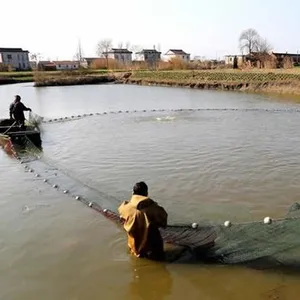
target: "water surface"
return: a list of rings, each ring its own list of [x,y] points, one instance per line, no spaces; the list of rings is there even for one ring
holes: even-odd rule
[[[20,94],[25,104],[31,107],[35,113],[48,118],[54,118],[105,111],[148,110],[143,112],[100,115],[64,123],[44,124],[42,128],[44,152],[55,164],[79,179],[119,199],[128,197],[133,182],[144,180],[149,184],[151,196],[168,210],[171,222],[192,222],[204,219],[219,222],[229,219],[233,221],[261,220],[265,216],[279,217],[284,216],[288,208],[299,196],[300,162],[298,129],[300,113],[292,110],[300,109],[296,104],[279,102],[267,96],[236,93],[168,88],[115,85],[35,88],[30,84],[0,86],[0,115],[5,117],[14,94]],[[95,212],[44,184],[40,180],[25,172],[23,167],[0,151],[1,182],[0,215],[0,299],[181,299],[185,297],[192,299],[298,299],[299,289],[299,276],[238,267],[179,264],[164,265],[135,259],[129,256],[126,250],[126,238],[122,230]],[[150,110],[164,109],[203,109],[199,111],[176,111],[154,112]]]

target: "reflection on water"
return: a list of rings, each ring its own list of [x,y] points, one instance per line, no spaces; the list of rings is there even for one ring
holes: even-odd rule
[[[24,102],[40,115],[51,118],[106,111],[131,110],[151,110],[145,113],[120,114],[96,116],[70,122],[42,125],[44,154],[75,177],[120,200],[124,200],[129,197],[132,184],[139,180],[144,180],[149,184],[151,196],[168,210],[171,222],[190,222],[207,220],[222,221],[226,220],[237,221],[262,220],[264,216],[282,217],[293,202],[299,201],[299,155],[300,140],[298,136],[299,112],[272,112],[272,109],[300,109],[296,104],[275,102],[269,97],[246,94],[167,88],[125,86],[117,85],[43,88],[37,90],[28,85],[0,86],[0,116],[6,116],[9,104],[14,94],[21,94]],[[43,299],[185,299],[297,299],[300,291],[298,275],[281,272],[266,272],[249,268],[180,263],[158,264],[130,257],[126,247],[126,237],[123,231],[88,208],[52,188],[30,174],[24,172],[24,168],[0,151],[0,179],[1,183],[0,218],[0,299],[28,300]],[[200,108],[211,110],[169,112],[150,112],[155,109]],[[223,110],[225,107],[238,110]]]
[[[155,299],[159,300],[164,299],[172,294],[173,285],[173,281],[170,273],[167,268],[166,264],[160,264],[132,258],[131,261],[131,270],[132,280],[128,287],[128,299],[139,299],[150,300]]]

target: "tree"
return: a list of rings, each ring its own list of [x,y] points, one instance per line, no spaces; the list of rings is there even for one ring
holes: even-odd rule
[[[262,38],[260,37],[257,42],[256,49],[257,52],[266,53],[267,53],[272,50],[272,47],[267,40],[268,39]]]
[[[244,30],[241,34],[239,38],[240,48],[242,52],[246,51],[246,54],[250,54],[253,52],[261,52],[265,53],[270,51],[272,48],[271,46],[266,39],[262,38],[256,30],[252,28],[249,29],[245,30]]]
[[[78,62],[78,66],[80,67],[83,60],[83,52],[81,44],[81,42],[79,39],[78,44],[77,51],[75,55],[75,58]]]
[[[130,46],[130,42],[128,41],[124,44],[123,42],[119,42],[118,44],[118,48],[121,49],[123,49],[124,46],[124,48],[129,50]]]
[[[131,45],[130,47],[130,51],[137,53],[135,52],[141,52],[143,48],[141,47],[143,46],[137,45]]]
[[[107,68],[108,70],[108,53],[112,48],[112,40],[110,39],[103,39],[98,42],[96,52],[99,57],[104,56],[106,58],[106,62]]]
[[[131,45],[129,41],[127,41],[125,45],[125,48],[129,50],[129,49]]]
[[[30,59],[33,61],[38,62],[41,58],[41,54],[39,53],[31,53],[30,55]]]
[[[249,28],[251,29],[244,30],[241,34],[239,38],[240,46],[240,48],[242,52],[246,51],[247,54],[249,54],[255,51],[257,44],[258,41],[260,37],[258,33],[255,29]]]

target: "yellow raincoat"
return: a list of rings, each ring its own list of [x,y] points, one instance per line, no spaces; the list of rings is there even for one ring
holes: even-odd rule
[[[145,257],[153,259],[163,259],[164,252],[163,249],[163,242],[158,228],[167,226],[167,218],[168,216],[165,210],[154,201],[147,197],[137,195],[133,195],[130,201],[124,201],[118,209],[121,217],[125,220],[124,227],[128,237],[128,245],[131,253],[138,257]]]

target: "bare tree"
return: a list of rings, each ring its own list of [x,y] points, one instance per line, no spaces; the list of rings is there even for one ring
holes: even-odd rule
[[[272,47],[267,40],[268,39],[262,38],[260,37],[257,41],[256,48],[255,46],[255,51],[262,53],[267,53],[272,50]]]
[[[125,45],[125,48],[128,49],[132,46],[131,45],[129,41],[127,41]]]
[[[79,39],[78,44],[77,51],[75,55],[75,58],[78,62],[78,66],[80,67],[83,60],[83,52],[81,44],[81,42]]]
[[[157,49],[160,53],[161,51],[161,44],[159,43],[158,42]]]
[[[142,51],[143,47],[139,45],[131,45],[129,48],[129,50],[133,52],[134,54],[135,59],[136,57],[136,55],[135,54]]]
[[[96,52],[99,57],[103,56],[106,58],[107,70],[108,68],[108,53],[112,48],[112,40],[110,39],[103,39],[98,42]]]
[[[251,29],[244,30],[241,34],[239,38],[240,48],[243,53],[245,50],[247,54],[249,54],[256,50],[258,41],[260,38],[260,37],[258,33],[255,29],[249,28]]]
[[[242,52],[246,51],[246,54],[250,54],[253,52],[267,53],[268,52],[272,49],[272,47],[267,40],[267,39],[261,37],[258,32],[255,29],[251,28],[250,29],[244,30],[241,34],[239,38],[240,48]]]
[[[118,48],[121,49],[123,48],[123,42],[119,42],[118,44]]]
[[[130,48],[130,50],[134,52],[138,52],[142,51],[143,47],[139,45],[131,45]]]
[[[39,53],[31,53],[30,55],[30,59],[33,61],[38,62],[41,58],[41,54]]]

